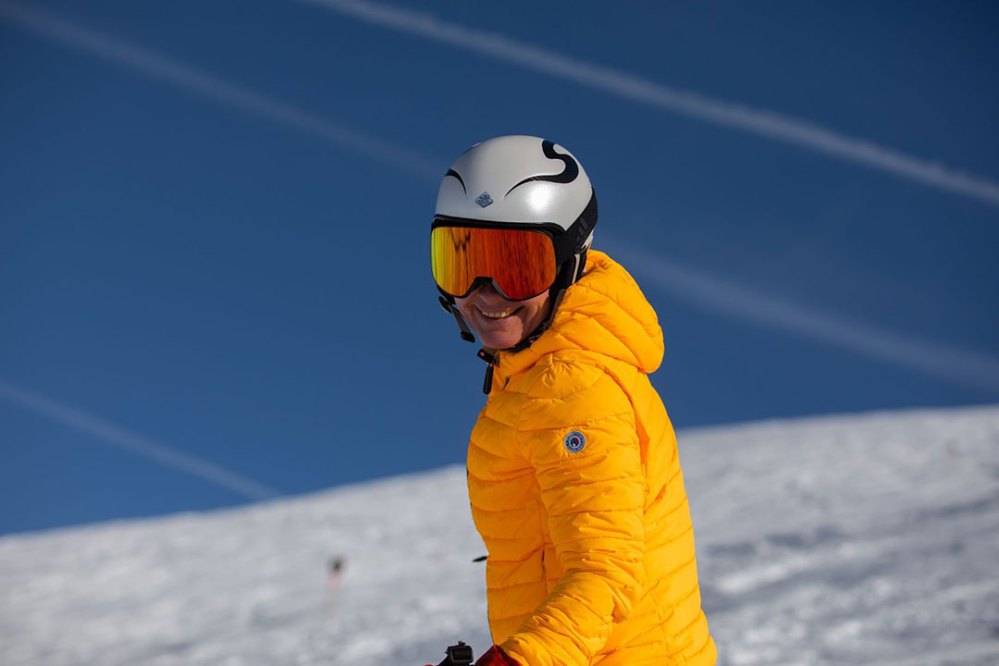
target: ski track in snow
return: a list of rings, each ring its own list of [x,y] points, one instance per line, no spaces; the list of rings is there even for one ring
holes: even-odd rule
[[[485,551],[471,524],[462,466],[229,510],[71,528],[0,537],[0,665],[151,665],[420,664],[441,659],[445,645],[464,639],[480,653],[488,646],[482,564],[471,561]],[[680,432],[680,447],[696,530],[704,605],[724,664],[999,664],[999,406],[780,421]],[[347,557],[343,585],[334,593],[326,583],[326,559],[337,554]]]

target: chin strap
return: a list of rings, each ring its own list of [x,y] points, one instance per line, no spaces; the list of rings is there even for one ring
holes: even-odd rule
[[[443,296],[439,296],[439,301],[443,309],[453,315],[460,332],[460,336],[464,341],[472,343],[475,339],[473,334],[454,303],[450,301]]]

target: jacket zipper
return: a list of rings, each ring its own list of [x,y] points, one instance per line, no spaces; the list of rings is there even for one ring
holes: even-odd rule
[[[498,364],[498,360],[496,356],[488,352],[484,349],[480,349],[477,354],[478,357],[487,363],[483,387],[483,393],[487,395],[490,393],[491,389],[494,371],[494,367]]]

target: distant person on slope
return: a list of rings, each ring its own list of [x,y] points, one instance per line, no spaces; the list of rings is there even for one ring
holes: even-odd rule
[[[334,590],[339,589],[342,579],[343,572],[345,564],[345,559],[341,556],[336,556],[329,559],[327,564],[328,576],[328,584],[330,588]]]
[[[342,556],[333,556],[327,562],[327,580],[325,608],[325,614],[328,620],[334,617],[338,602],[345,564],[345,558]]]
[[[664,406],[648,378],[663,360],[663,339],[657,316],[630,275],[607,255],[590,248],[597,217],[596,199],[588,177],[576,159],[560,145],[531,136],[502,136],[476,145],[457,158],[441,182],[431,233],[432,272],[444,307],[455,317],[464,338],[472,342],[474,332],[484,346],[478,355],[488,363],[485,386],[488,397],[471,434],[468,452],[468,489],[474,521],[488,551],[486,574],[489,625],[495,645],[475,663],[479,666],[714,664],[717,654],[701,607],[692,528],[674,433]]]

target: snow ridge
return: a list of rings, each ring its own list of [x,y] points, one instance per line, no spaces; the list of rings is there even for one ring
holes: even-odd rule
[[[465,639],[480,653],[488,646],[482,564],[471,561],[485,552],[470,521],[462,467],[455,467],[227,510],[0,537],[0,663],[57,666],[80,664],[124,665],[425,663],[438,661],[446,644]],[[999,406],[778,421],[680,432],[680,447],[697,535],[704,604],[724,664],[999,664]],[[342,586],[327,580],[326,561],[334,554],[347,558]]]

